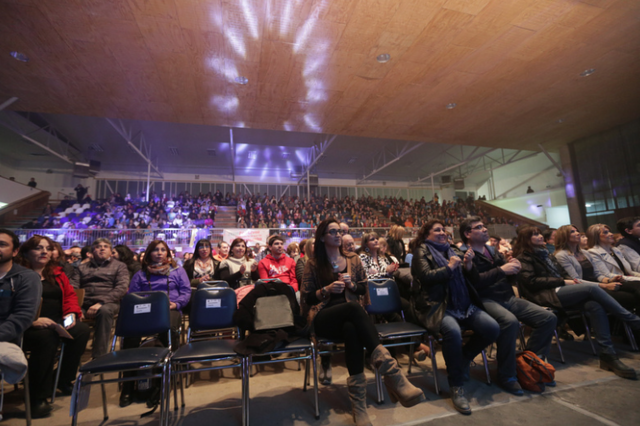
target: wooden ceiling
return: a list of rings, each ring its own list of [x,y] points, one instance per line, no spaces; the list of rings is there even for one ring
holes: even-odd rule
[[[0,1],[0,102],[14,95],[20,99],[9,108],[22,111],[280,130],[537,150],[539,142],[549,149],[640,117],[640,1],[634,0],[125,0]],[[31,58],[27,63],[17,61],[9,55],[16,50]],[[388,63],[377,63],[376,56],[387,52],[392,57]],[[240,75],[249,79],[245,86],[234,81]],[[579,75],[586,69],[597,70],[587,78]],[[458,104],[453,110],[444,108],[449,103]]]

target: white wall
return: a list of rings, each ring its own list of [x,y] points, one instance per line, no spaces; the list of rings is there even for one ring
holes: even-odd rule
[[[564,189],[555,189],[537,192],[507,199],[499,199],[488,201],[488,203],[531,219],[544,223],[553,228],[557,228],[570,223],[569,214],[566,195]]]
[[[33,177],[37,183],[37,188],[51,193],[51,199],[57,200],[63,198],[63,194],[75,197],[74,189],[79,182],[84,186],[90,186],[89,193],[93,198],[95,195],[95,182],[93,178],[83,179],[73,177],[71,169],[67,170],[55,170],[49,174],[43,171],[37,171],[17,169],[8,166],[4,164],[0,164],[0,175],[7,177],[15,177],[15,181],[26,184]]]
[[[562,176],[558,176],[559,172],[556,168],[543,152],[533,157],[498,168],[493,171],[493,179],[495,187],[495,194],[496,198],[508,198],[517,197],[525,194],[529,185],[535,192],[564,187],[564,181]],[[480,186],[477,190],[478,196],[483,195],[490,199],[490,180]],[[551,156],[559,163],[559,154],[551,153]]]
[[[42,192],[38,189],[35,189],[21,183],[12,181],[8,179],[2,178],[0,180],[0,208],[7,204],[14,202],[32,195],[37,192]]]

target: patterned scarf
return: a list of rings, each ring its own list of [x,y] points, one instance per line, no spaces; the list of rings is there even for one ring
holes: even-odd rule
[[[544,261],[548,271],[552,276],[558,278],[562,278],[560,273],[551,259],[550,254],[546,247],[542,246],[544,247],[534,249],[535,254],[542,260]]]
[[[147,267],[148,272],[151,274],[168,276],[170,272],[171,268],[171,263],[168,259],[163,262],[159,264],[149,264]]]
[[[197,259],[194,264],[194,278],[199,278],[208,275],[213,277],[214,271],[214,264],[211,258],[207,258],[207,260],[203,262],[201,259]]]
[[[448,310],[466,313],[471,304],[470,298],[461,266],[451,270],[452,275],[449,284],[449,290],[450,305],[446,308]],[[426,245],[433,257],[439,267],[448,267],[448,259],[456,254],[451,248],[448,243],[440,244],[426,239]]]

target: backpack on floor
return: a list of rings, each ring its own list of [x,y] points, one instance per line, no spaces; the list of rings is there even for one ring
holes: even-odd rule
[[[555,373],[555,368],[550,364],[542,360],[534,353],[530,351],[524,351],[516,354],[516,369],[518,381],[522,388],[534,392],[543,392],[545,389],[545,383],[549,383],[554,381]]]

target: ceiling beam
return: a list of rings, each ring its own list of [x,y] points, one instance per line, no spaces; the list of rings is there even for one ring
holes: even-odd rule
[[[308,161],[309,165],[303,170],[297,184],[300,184],[301,181],[306,178],[307,174],[311,169],[318,161],[324,154],[333,142],[336,139],[337,135],[335,135],[328,139],[327,139],[318,146],[314,145],[311,149]]]
[[[11,97],[1,104],[0,105],[0,111],[4,110],[6,108],[18,100],[18,98],[16,97]]]
[[[425,180],[441,174],[461,166],[469,162],[474,160],[474,159],[482,157],[491,152],[495,151],[498,148],[493,148],[483,153],[477,154],[474,156],[469,156],[463,161],[434,173],[428,175],[415,181],[414,183],[419,183]],[[476,150],[472,151],[475,152]]]
[[[387,149],[383,148],[381,152],[377,153],[374,157],[374,165],[376,164],[376,160],[380,161],[381,159],[384,163],[382,165],[376,168],[356,182],[357,185],[364,183],[367,179],[376,174],[385,168],[392,164],[396,162],[411,152],[415,150],[423,145],[424,144],[420,142],[410,147],[411,143],[405,143],[401,150],[396,150],[396,154],[392,154],[393,158],[386,162],[386,155]]]
[[[160,171],[153,163],[149,157],[150,149],[146,147],[145,138],[144,140],[144,135],[141,131],[138,134],[140,138],[140,149],[132,142],[131,137],[131,131],[127,132],[121,120],[117,120],[117,123],[110,119],[106,118],[107,122],[124,138],[127,143],[139,156],[143,158],[154,171],[158,174],[160,178],[164,179],[163,175]],[[146,154],[141,151],[141,149],[145,149],[147,152]]]
[[[12,131],[27,141],[31,143],[70,164],[75,164],[75,161],[66,154],[69,152],[69,142],[64,142],[54,135],[58,134],[56,130],[50,125],[40,127],[28,134],[22,131],[22,127],[15,119],[25,120],[30,126],[34,126],[34,124],[23,117],[17,114],[8,111],[3,115],[6,117],[12,122],[13,126],[3,121],[0,122],[1,125]],[[45,131],[47,136],[46,144],[31,137],[40,131]],[[65,144],[66,152],[62,153],[52,147],[50,142],[52,138],[58,144]],[[3,105],[8,103],[10,101],[6,101]],[[8,105],[12,103],[11,101]]]
[[[545,148],[540,144],[538,144],[539,147],[542,151],[556,168],[557,168],[564,178],[566,179],[566,175],[564,171],[561,166],[557,163]]]

